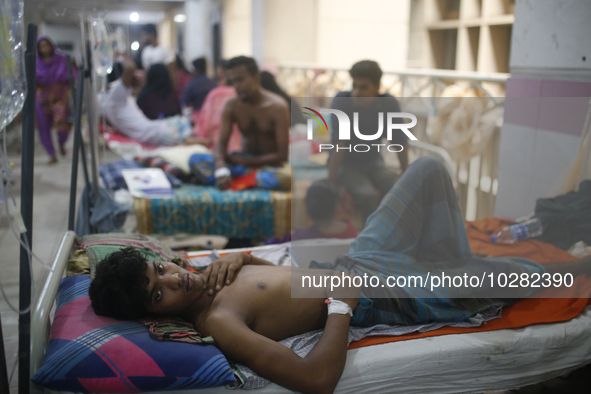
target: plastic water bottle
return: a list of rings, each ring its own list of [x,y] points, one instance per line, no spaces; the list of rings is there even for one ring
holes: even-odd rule
[[[537,218],[533,218],[524,222],[505,227],[495,235],[490,236],[493,243],[513,243],[519,240],[536,237],[542,234],[543,228],[541,221]]]

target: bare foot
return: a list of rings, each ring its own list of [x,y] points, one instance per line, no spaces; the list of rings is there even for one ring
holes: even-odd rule
[[[58,160],[56,156],[52,156],[48,162],[47,165],[54,165],[58,163]]]

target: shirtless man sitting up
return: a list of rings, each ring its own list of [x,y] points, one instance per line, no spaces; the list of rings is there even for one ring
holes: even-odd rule
[[[220,132],[220,136],[216,149],[215,165],[216,171],[216,184],[222,189],[229,187],[231,180],[226,164],[243,165],[247,167],[278,166],[286,162],[288,157],[290,117],[288,105],[281,96],[266,90],[261,87],[259,70],[254,58],[239,56],[229,60],[227,66],[227,74],[229,83],[235,88],[237,96],[229,100],[224,107]],[[227,149],[233,124],[237,124],[242,135],[243,147],[241,154],[228,154]]]
[[[327,289],[312,287],[306,290],[306,298],[292,298],[292,290],[298,281],[297,270],[279,266],[245,253],[232,253],[209,265],[203,274],[192,273],[171,262],[163,261],[149,261],[131,247],[112,254],[97,266],[96,278],[90,286],[90,296],[95,313],[121,319],[139,319],[147,316],[180,317],[189,322],[204,336],[212,336],[226,358],[246,365],[260,375],[286,388],[305,393],[333,393],[345,367],[349,326],[370,327],[379,323],[392,325],[463,321],[489,308],[511,305],[516,299],[468,298],[458,292],[458,298],[419,298],[398,293],[399,298],[383,299],[368,298],[356,288]],[[451,180],[443,164],[436,159],[424,157],[413,163],[387,195],[377,211],[371,215],[364,230],[353,243],[348,256],[337,259],[337,267],[342,272],[347,264],[353,277],[377,269],[388,275],[414,274],[425,276],[427,266],[432,276],[449,261],[444,274],[454,276],[484,265],[489,272],[512,272],[534,274],[570,273],[574,276],[590,273],[590,257],[570,263],[540,265],[522,258],[476,258],[472,255]],[[303,358],[276,341],[317,329],[325,330],[313,349]],[[529,296],[535,289],[524,288],[517,296]],[[336,272],[331,269],[319,273],[329,275]],[[326,296],[335,298],[326,306]]]

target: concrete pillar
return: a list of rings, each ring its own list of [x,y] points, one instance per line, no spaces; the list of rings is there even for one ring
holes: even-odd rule
[[[185,48],[185,59],[188,66],[193,59],[204,56],[210,64],[213,60],[211,41],[211,26],[210,15],[213,5],[211,0],[185,0],[185,12],[186,18],[184,36]]]
[[[264,57],[264,0],[252,0],[251,6],[252,6],[252,15],[251,19],[252,27],[252,56],[261,67]]]

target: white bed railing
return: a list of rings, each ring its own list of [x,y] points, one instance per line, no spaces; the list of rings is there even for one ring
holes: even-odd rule
[[[411,150],[410,161],[426,154],[435,154],[443,158],[447,158],[446,165],[450,173],[459,197],[459,205],[464,218],[469,221],[481,219],[493,215],[498,184],[497,178],[498,168],[498,156],[500,137],[500,127],[495,127],[491,134],[488,144],[480,154],[467,161],[455,161],[444,148],[437,146],[438,150],[434,150],[435,145],[414,141],[410,141]],[[441,150],[447,154],[442,155]]]
[[[50,318],[53,307],[59,288],[62,277],[74,245],[76,238],[76,234],[72,231],[68,231],[64,234],[57,251],[48,276],[31,316],[31,343],[30,366],[30,376],[34,376],[41,364],[48,341],[51,323]],[[30,382],[30,392],[36,394],[44,394],[44,389]]]
[[[505,73],[486,73],[450,70],[428,69],[412,69],[406,70],[383,71],[382,82],[382,89],[398,97],[416,97],[424,98],[423,102],[428,108],[430,98],[440,97],[445,88],[461,81],[473,88],[481,95],[490,99],[498,104],[503,105],[497,98],[505,97],[505,84],[510,75]],[[346,68],[328,68],[303,64],[285,64],[278,68],[277,79],[292,97],[332,97],[340,91],[349,90],[351,86],[351,79]]]

